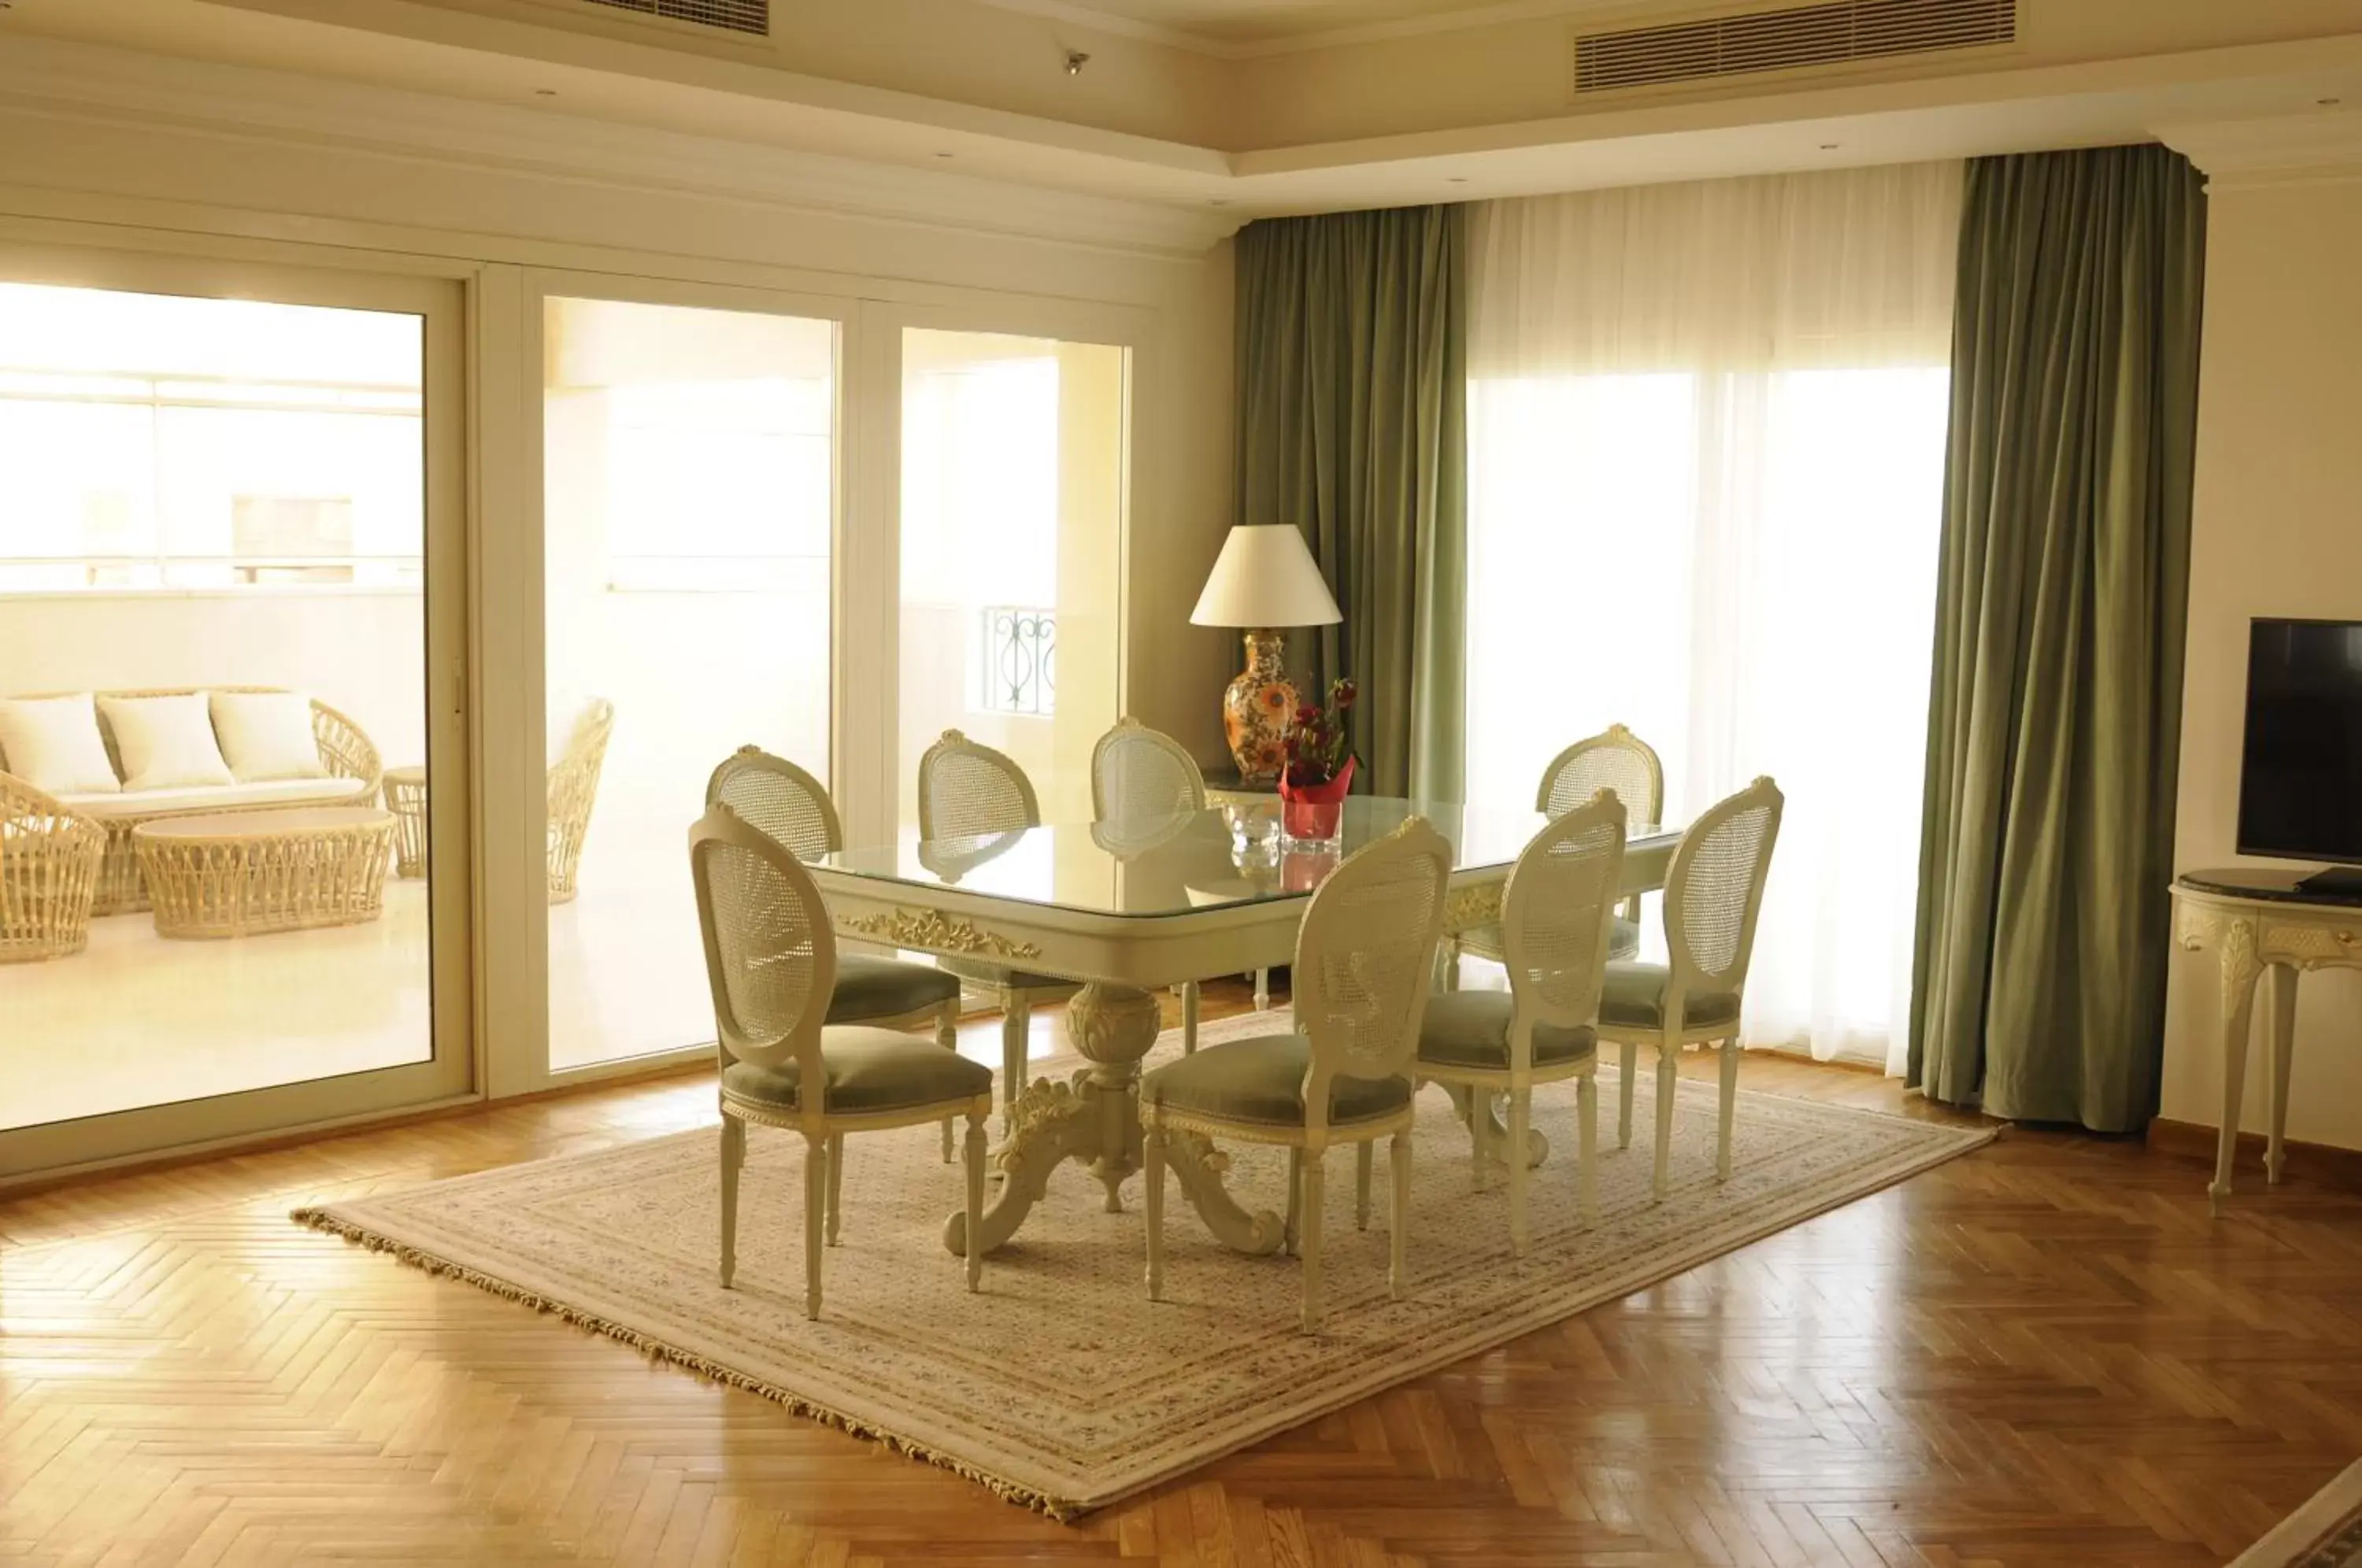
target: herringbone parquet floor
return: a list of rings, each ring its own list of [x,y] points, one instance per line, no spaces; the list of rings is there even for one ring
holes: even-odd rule
[[[2108,1141],[2031,1131],[1646,1292],[1396,1390],[1070,1528],[1021,1512],[973,1487],[458,1284],[438,1281],[288,1223],[293,1204],[653,1134],[711,1119],[705,1083],[668,1079],[77,1187],[0,1204],[0,1561],[28,1563],[660,1562],[963,1565],[1151,1561],[1169,1568],[1554,1564],[2219,1564],[2362,1452],[2362,1198],[2305,1184],[2243,1194],[2230,1218],[2207,1220],[2200,1169]],[[1759,1058],[1745,1068],[1750,1087],[1901,1108],[1894,1088],[1867,1076]]]

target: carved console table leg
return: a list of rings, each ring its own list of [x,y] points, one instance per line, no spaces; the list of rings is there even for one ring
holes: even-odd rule
[[[1236,1252],[1260,1256],[1279,1251],[1286,1227],[1281,1216],[1266,1209],[1250,1212],[1237,1203],[1222,1185],[1230,1159],[1201,1134],[1176,1131],[1166,1132],[1166,1162],[1203,1222],[1217,1240]]]
[[[1071,1084],[1036,1079],[1009,1110],[1011,1136],[991,1154],[990,1164],[1001,1179],[999,1192],[981,1218],[982,1251],[988,1253],[1006,1243],[1045,1194],[1050,1174],[1067,1158],[1093,1160],[1099,1153],[1101,1117],[1092,1097],[1088,1072],[1076,1074]],[[955,1256],[967,1256],[966,1216],[963,1209],[949,1216],[944,1231],[944,1243]]]
[[[2295,1024],[2299,970],[2293,964],[2275,963],[2270,967],[2268,1020],[2271,1034],[2268,1068],[2270,1121],[2266,1166],[2268,1185],[2280,1184],[2284,1162],[2284,1147]]]
[[[2255,985],[2259,973],[2255,922],[2246,918],[2230,921],[2223,932],[2220,955],[2221,1005],[2224,1028],[2224,1089],[2215,1176],[2208,1190],[2212,1210],[2218,1215],[2232,1191],[2232,1171],[2240,1126]]]

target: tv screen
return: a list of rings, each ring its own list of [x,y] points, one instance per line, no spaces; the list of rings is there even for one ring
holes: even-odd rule
[[[2362,623],[2257,619],[2252,624],[2238,829],[2239,854],[2362,864]]]

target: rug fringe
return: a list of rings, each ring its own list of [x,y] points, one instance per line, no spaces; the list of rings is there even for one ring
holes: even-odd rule
[[[634,1348],[654,1362],[680,1367],[706,1380],[757,1395],[788,1408],[791,1413],[877,1443],[895,1453],[948,1470],[1009,1501],[1068,1524],[1087,1509],[1080,1501],[1057,1497],[995,1474],[973,1463],[630,1328],[353,1224],[324,1208],[307,1207],[292,1211],[292,1220],[435,1275],[455,1279]]]

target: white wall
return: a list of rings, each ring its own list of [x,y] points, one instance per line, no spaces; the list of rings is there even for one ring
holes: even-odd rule
[[[2215,178],[2211,203],[2189,628],[2176,843],[2178,869],[2234,866],[2248,623],[2255,615],[2362,619],[2362,170],[2277,183]],[[2302,977],[2288,1135],[2298,1140],[2362,1150],[2362,972],[2323,970]],[[2223,1059],[2214,954],[2175,953],[2169,996],[2161,1115],[2178,1121],[2219,1127]],[[2252,1132],[2268,1127],[2261,1048],[2251,1050],[2243,1124]],[[2259,985],[2256,1019],[2259,1044],[2266,1009]]]

